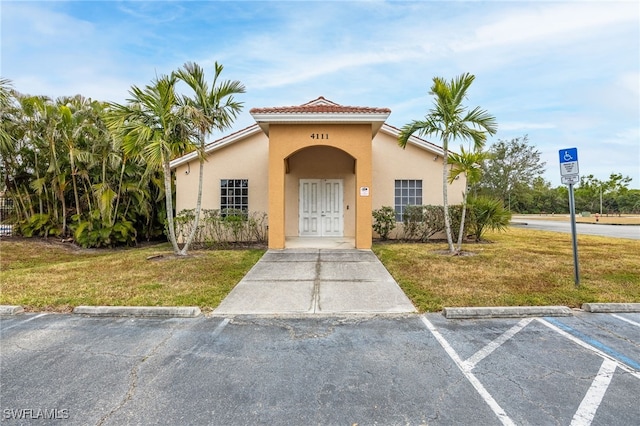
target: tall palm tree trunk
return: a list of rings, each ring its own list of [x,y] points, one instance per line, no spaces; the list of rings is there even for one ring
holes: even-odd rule
[[[458,237],[457,247],[457,251],[459,252],[461,251],[462,243],[464,235],[465,220],[467,205],[468,191],[463,192],[462,214],[459,232]]]
[[[71,149],[70,154],[70,161],[71,175],[74,194],[74,198],[76,210],[76,214],[81,215],[81,210],[77,185],[76,172],[75,162],[73,158],[73,154]]]
[[[444,140],[443,147],[443,206],[444,210],[445,230],[449,251],[451,254],[455,253],[455,248],[453,242],[451,227],[451,222],[448,205],[448,172],[447,168],[448,164],[448,144],[446,140]]]
[[[173,214],[173,202],[171,180],[171,171],[169,161],[163,159],[162,163],[164,172],[165,200],[165,204],[167,213],[167,223],[169,234],[169,238],[173,248],[175,254],[180,255],[181,253],[177,241],[175,233],[175,228]]]
[[[34,146],[33,150],[34,154],[34,168],[36,176],[36,178],[39,182],[40,176],[38,168],[39,167],[38,160],[37,148]],[[42,191],[37,191],[36,193],[38,197],[39,210],[39,214],[42,215],[44,211],[44,209],[42,197]],[[43,185],[43,189],[46,194],[46,185]]]
[[[120,203],[120,199],[123,181],[126,164],[126,157],[123,156],[122,160],[122,164],[119,177],[115,208],[114,207],[113,214],[111,224],[112,228],[114,226],[118,216],[118,212]]]
[[[197,200],[195,214],[194,225],[181,251],[180,250],[180,255],[187,255],[188,250],[194,238],[196,233],[199,226],[200,215],[201,213],[203,180],[204,164],[204,159],[203,157],[205,149],[205,135],[201,131],[200,138],[200,147],[201,155],[199,161],[199,178]]]
[[[61,201],[62,207],[62,236],[66,236],[68,235],[67,218],[67,209],[65,197],[64,192],[64,186],[60,183],[62,182],[58,182],[58,195]]]

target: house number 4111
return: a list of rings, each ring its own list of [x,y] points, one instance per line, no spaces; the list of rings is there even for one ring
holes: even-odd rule
[[[329,134],[327,133],[312,133],[310,136],[311,139],[321,139],[319,140],[325,139],[329,139]]]

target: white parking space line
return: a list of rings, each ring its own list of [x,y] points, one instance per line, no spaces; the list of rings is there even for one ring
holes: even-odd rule
[[[524,318],[511,328],[494,340],[492,341],[465,361],[462,364],[470,371],[483,359],[511,338],[529,324],[534,318]]]
[[[604,360],[592,384],[581,403],[572,420],[571,426],[589,426],[591,423],[612,379],[617,363],[609,359]]]
[[[28,322],[36,319],[43,316],[47,315],[47,313],[42,313],[37,315],[20,322],[14,324],[7,327],[4,327],[0,328],[0,331],[5,331],[10,329]]]
[[[224,319],[221,323],[217,325],[212,334],[213,334],[213,338],[217,338],[221,333],[226,326],[228,325],[231,320],[230,318],[224,318]]]
[[[496,415],[503,425],[516,425],[484,387],[462,360],[456,352],[427,318],[423,316],[421,319],[425,325],[433,335],[457,366],[483,399],[489,406]]]
[[[640,327],[640,323],[638,323],[636,322],[623,317],[615,314],[611,314],[611,316],[628,323],[637,327]]]
[[[541,318],[536,318],[536,320],[570,340],[582,347],[587,349],[595,353],[601,357],[609,360],[615,363],[621,369],[631,374],[640,380],[640,372],[618,360],[605,352],[587,343],[556,326]]]

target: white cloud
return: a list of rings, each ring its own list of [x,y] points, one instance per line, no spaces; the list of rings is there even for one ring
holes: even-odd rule
[[[562,145],[569,144],[604,156],[603,144],[630,150],[639,145],[640,85],[640,19],[637,2],[429,2],[418,1],[396,2],[100,2],[2,2],[2,76],[13,80],[17,91],[53,96],[80,94],[97,99],[123,102],[131,85],[146,85],[157,74],[169,73],[187,61],[196,61],[209,70],[214,60],[225,65],[224,78],[238,79],[248,87],[241,99],[247,107],[300,104],[321,95],[341,103],[392,108],[389,124],[400,127],[413,119],[421,119],[432,105],[429,89],[434,75],[449,78],[466,71],[477,75],[469,94],[468,106],[480,105],[498,118],[500,139],[529,134],[531,141],[549,154],[549,165]],[[621,169],[640,169],[638,154],[624,157]],[[238,126],[252,124],[251,116],[244,114],[237,121]]]
[[[631,96],[635,97],[637,100],[640,99],[640,72],[637,71],[633,72],[626,72],[619,75],[617,79],[617,83],[625,90],[629,92]]]
[[[145,2],[141,1],[127,2],[118,1],[117,4],[117,9],[123,13],[132,17],[133,19],[146,25],[159,25],[174,21],[179,17],[184,15],[186,8],[177,2],[169,1],[157,1]]]
[[[623,129],[612,134],[602,141],[604,145],[617,147],[616,152],[621,152],[620,149],[625,149],[630,148],[638,154],[640,154],[640,125],[639,127]]]
[[[500,122],[499,127],[499,131],[521,131],[525,133],[531,130],[548,129],[552,129],[557,127],[555,124],[542,122],[541,123],[529,122]]]
[[[524,46],[536,43],[562,44],[581,39],[593,37],[596,31],[608,30],[620,24],[627,23],[633,24],[638,21],[638,6],[633,2],[595,2],[565,3],[561,4],[542,2],[538,2],[526,6],[510,7],[506,12],[495,15],[490,23],[480,26],[472,32],[472,36],[450,44],[455,51],[466,51],[499,46],[516,45]]]
[[[407,56],[401,52],[385,54],[378,52],[321,52],[310,55],[297,55],[289,57],[285,54],[273,56],[279,58],[276,66],[272,66],[253,75],[249,76],[251,80],[247,83],[258,89],[273,88],[287,86],[355,68],[386,64],[390,62],[398,62]]]

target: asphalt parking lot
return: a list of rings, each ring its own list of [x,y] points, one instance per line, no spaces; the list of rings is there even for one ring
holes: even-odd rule
[[[25,314],[0,318],[0,420],[7,424],[121,425],[126,424],[200,424],[233,425],[259,424],[386,425],[590,425],[637,425],[640,413],[640,313],[600,314],[576,312],[573,317],[510,319],[448,320],[440,314],[414,315],[280,318],[251,316],[168,319],[105,318],[55,314]]]

